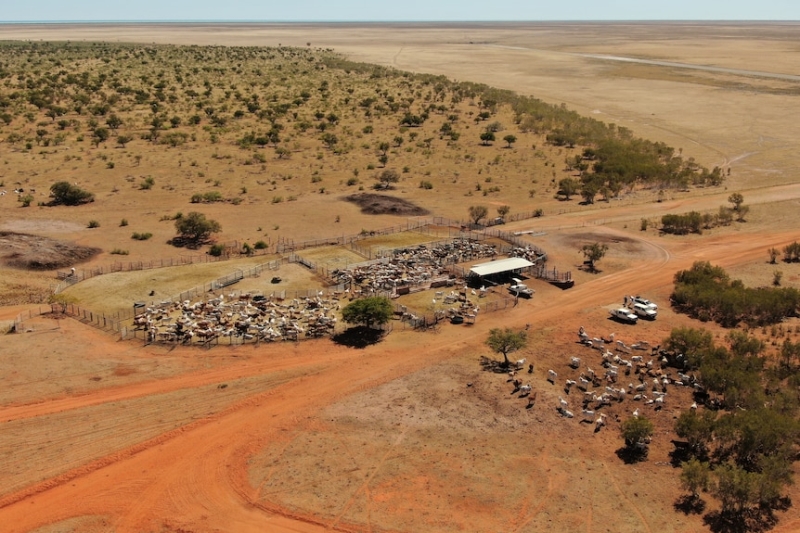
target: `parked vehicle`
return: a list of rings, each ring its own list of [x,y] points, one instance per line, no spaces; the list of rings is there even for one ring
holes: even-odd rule
[[[635,303],[633,306],[632,311],[639,317],[651,320],[655,320],[657,316],[657,311],[641,303]]]
[[[513,295],[527,298],[531,298],[535,291],[524,284],[521,280],[516,278],[512,278],[513,282],[514,282],[508,289]]]
[[[622,307],[610,310],[610,311],[612,317],[618,320],[629,323],[634,324],[638,321],[638,316],[625,307]]]
[[[630,300],[634,306],[640,304],[657,312],[658,308],[657,304],[653,303],[653,302],[641,297],[637,295],[638,296],[631,297]]]

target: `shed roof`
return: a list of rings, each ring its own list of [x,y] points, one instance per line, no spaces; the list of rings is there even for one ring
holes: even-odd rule
[[[474,265],[471,269],[471,272],[479,276],[485,276],[502,272],[511,271],[533,266],[533,263],[523,258],[516,257],[506,259],[488,262]]]

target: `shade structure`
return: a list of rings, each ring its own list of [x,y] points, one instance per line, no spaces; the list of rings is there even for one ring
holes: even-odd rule
[[[494,274],[505,272],[514,271],[529,267],[534,265],[533,263],[523,258],[515,257],[474,265],[470,270],[472,274],[482,277]]]

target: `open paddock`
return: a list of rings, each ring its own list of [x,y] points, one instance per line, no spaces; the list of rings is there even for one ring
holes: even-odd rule
[[[417,231],[408,231],[385,235],[370,237],[354,242],[353,245],[360,249],[372,254],[373,257],[380,256],[385,252],[394,250],[400,248],[412,247],[437,241],[448,237],[447,232],[434,231],[422,233]]]
[[[297,255],[317,265],[326,267],[330,269],[342,269],[346,268],[350,265],[365,262],[365,258],[344,246],[336,245],[304,249],[296,252]]]
[[[298,291],[321,289],[325,286],[314,271],[299,263],[283,263],[275,270],[264,270],[257,276],[245,278],[227,288],[216,292],[223,293],[233,290],[241,292],[250,292],[268,295],[274,292],[284,291],[288,294],[292,294]],[[281,281],[277,283],[271,283],[272,277],[280,277]]]
[[[113,313],[130,310],[134,301],[157,301],[167,299],[184,292],[240,270],[246,270],[275,259],[270,256],[258,256],[212,263],[202,263],[140,271],[120,272],[97,276],[80,282],[64,290],[63,294],[74,299],[79,305],[97,312]]]

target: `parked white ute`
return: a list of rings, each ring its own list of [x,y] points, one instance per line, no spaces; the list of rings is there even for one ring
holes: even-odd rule
[[[658,308],[657,304],[653,302],[641,297],[637,295],[637,296],[631,298],[632,305],[640,304],[652,310],[657,312]]]
[[[521,279],[516,278],[512,278],[513,283],[508,289],[510,293],[516,296],[520,296],[526,298],[531,298],[535,291],[524,284]]]
[[[657,316],[657,311],[641,303],[634,303],[632,310],[638,317],[644,318],[650,320],[655,320]]]
[[[610,313],[612,317],[622,321],[634,324],[638,321],[638,316],[630,311],[629,309],[623,307],[610,310]]]

